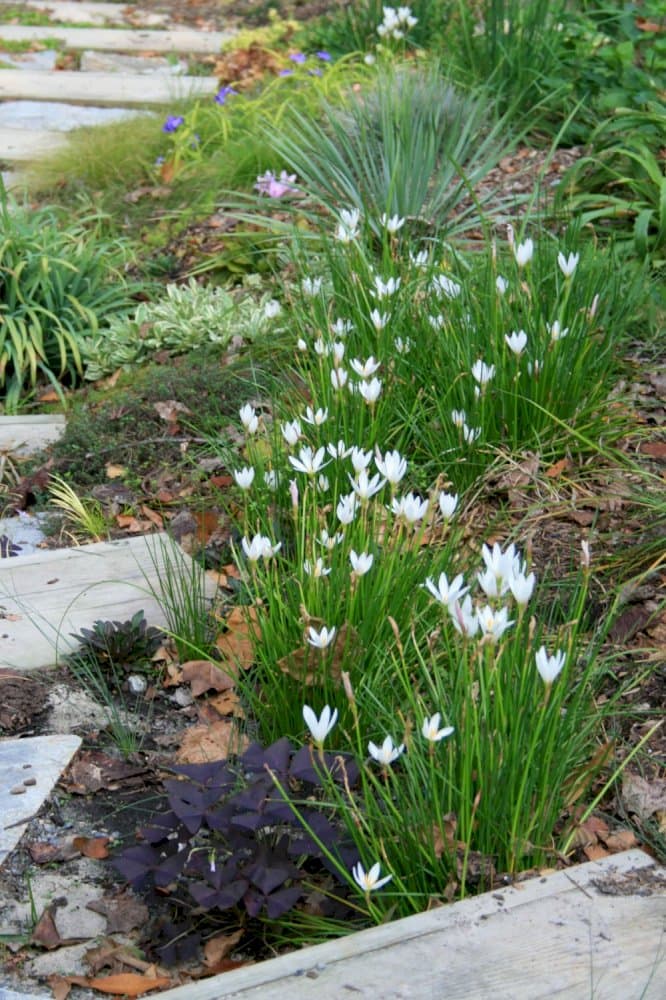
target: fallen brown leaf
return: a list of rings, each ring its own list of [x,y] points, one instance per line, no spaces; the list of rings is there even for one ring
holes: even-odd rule
[[[632,849],[638,846],[637,838],[631,830],[624,829],[620,829],[608,835],[605,839],[605,843],[610,852],[614,853]]]
[[[175,400],[157,401],[152,405],[160,417],[168,423],[173,423],[177,422],[179,418],[179,414],[184,413],[188,414],[192,412],[187,406]]]
[[[43,913],[35,926],[31,936],[31,943],[39,945],[48,950],[52,950],[58,947],[63,943],[56,926],[54,916],[55,907],[52,903]]]
[[[157,527],[162,530],[164,526],[164,521],[161,515],[145,504],[142,504],[140,509],[142,514]]]
[[[33,862],[37,864],[45,864],[71,860],[76,857],[80,852],[74,846],[72,837],[69,837],[55,843],[39,842],[34,842],[28,846],[28,851]]]
[[[109,841],[109,837],[90,838],[81,836],[73,838],[73,846],[84,856],[91,859],[100,860],[107,858],[109,855],[108,845]]]
[[[76,794],[90,794],[102,789],[111,790],[132,785],[144,784],[146,776],[152,772],[144,766],[132,764],[127,761],[112,757],[99,750],[90,750],[79,753],[60,781],[67,791]]]
[[[204,959],[205,963],[209,968],[218,964],[230,954],[242,938],[245,930],[242,928],[235,932],[228,934],[222,934],[208,940],[204,948]]]
[[[113,464],[106,464],[106,472],[107,478],[111,479],[120,478],[127,474],[127,467]]]
[[[202,763],[226,759],[230,753],[239,753],[246,749],[249,744],[247,737],[239,732],[237,726],[232,722],[222,721],[208,725],[200,725],[191,727],[185,731],[176,758],[179,763]]]
[[[47,982],[53,993],[53,1000],[66,1000],[71,990],[72,986],[68,979],[60,975],[54,974],[47,978]]]
[[[622,783],[621,797],[627,810],[636,815],[643,821],[649,820],[655,812],[666,810],[666,779],[655,779],[648,781],[641,776],[636,774],[625,772]]]
[[[128,892],[123,892],[103,897],[88,904],[87,908],[106,917],[107,921],[107,933],[127,933],[135,928],[145,925],[149,918],[149,911],[145,904]]]
[[[193,697],[198,697],[210,689],[218,692],[225,691],[234,686],[234,679],[225,672],[221,666],[209,660],[191,660],[181,665],[183,681],[190,684]]]
[[[233,664],[235,668],[249,669],[254,662],[254,652],[255,644],[260,635],[260,629],[257,618],[257,609],[253,607],[240,607],[236,606],[224,620],[226,630],[217,637],[216,646],[225,658]]]
[[[244,718],[245,714],[241,705],[239,695],[235,690],[231,689],[209,698],[208,703],[220,715],[225,716],[232,715],[237,718]]]
[[[158,989],[164,989],[172,984],[171,978],[163,977],[149,977],[133,973],[123,973],[99,978],[91,978],[80,976],[72,976],[66,977],[70,983],[98,990],[103,993],[124,995],[130,997],[137,997],[147,992]]]
[[[547,477],[552,479],[557,478],[571,467],[571,461],[567,458],[563,458],[546,469],[545,474]]]

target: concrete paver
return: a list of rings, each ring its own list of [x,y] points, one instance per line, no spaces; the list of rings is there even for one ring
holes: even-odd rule
[[[136,29],[39,27],[12,25],[0,25],[0,50],[4,41],[40,41],[56,39],[62,42],[65,48],[74,50],[93,49],[100,51],[131,52],[168,52],[198,54],[214,54],[220,51],[222,45],[233,37],[234,31],[203,32],[190,29],[182,29],[162,31]]]
[[[119,106],[137,106],[162,105],[184,99],[215,94],[219,88],[216,78],[187,76],[175,77],[164,77],[156,74],[152,75],[89,73],[84,74],[74,71],[64,71],[50,74],[9,69],[0,71],[0,100],[17,100],[21,99],[63,101],[81,105],[92,104]]]

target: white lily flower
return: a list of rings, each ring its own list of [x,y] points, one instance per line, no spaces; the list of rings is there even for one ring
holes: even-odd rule
[[[495,375],[495,365],[487,365],[483,360],[479,359],[472,365],[471,373],[476,382],[481,386],[485,386]]]
[[[404,743],[398,746],[394,746],[391,736],[387,736],[380,747],[370,741],[368,745],[368,750],[371,757],[383,766],[386,767],[394,763],[401,755],[404,751]]]
[[[305,340],[300,337],[297,341],[297,349],[301,352],[305,352],[309,349]]]
[[[460,294],[462,289],[460,284],[445,275],[436,275],[433,279],[431,286],[432,291],[438,294],[443,293],[448,299],[456,299]]]
[[[260,534],[255,534],[251,540],[244,536],[241,541],[241,547],[247,558],[251,562],[256,562],[261,558],[268,559],[275,555],[281,547],[282,543],[272,544],[269,538]]]
[[[509,282],[505,278],[500,275],[498,275],[495,283],[497,292],[501,295],[505,294],[509,286]]]
[[[310,732],[315,743],[322,745],[327,735],[333,730],[338,718],[338,712],[337,708],[332,711],[328,703],[322,711],[318,718],[313,709],[306,705],[303,706],[303,718]]]
[[[381,490],[385,484],[385,480],[376,474],[370,478],[366,469],[362,469],[357,475],[356,479],[349,477],[355,496],[362,502],[367,502],[370,498]]]
[[[385,876],[380,878],[381,867],[379,862],[375,863],[366,874],[365,870],[359,861],[352,870],[352,875],[356,883],[366,894],[379,889],[386,884],[392,879],[392,875]]]
[[[271,319],[277,317],[281,312],[281,304],[276,300],[272,299],[267,301],[264,306],[264,314],[267,319]]]
[[[328,490],[330,485],[330,481],[326,475],[322,473],[317,478],[317,485],[320,490],[324,492]]]
[[[465,426],[466,420],[466,412],[463,410],[451,410],[451,419],[453,423],[457,428],[461,429]]]
[[[302,280],[301,288],[304,294],[309,297],[315,297],[321,291],[322,285],[322,278],[313,278],[307,277]]]
[[[434,743],[439,742],[451,735],[456,730],[452,726],[440,728],[441,713],[437,712],[432,717],[424,719],[422,726],[422,734],[427,741]]]
[[[519,606],[525,606],[531,598],[536,582],[535,574],[532,571],[528,576],[522,572],[511,576],[509,580],[509,587],[514,598]]]
[[[528,360],[527,367],[528,373],[535,378],[537,379],[543,368],[543,361],[535,358],[534,362]]]
[[[348,384],[348,372],[341,368],[333,368],[330,373],[330,377],[332,386],[335,391],[340,391]]]
[[[336,627],[329,629],[325,626],[318,631],[309,625],[307,638],[306,639],[309,645],[319,649],[324,649],[331,645],[334,640],[336,633]]]
[[[413,342],[408,338],[403,338],[399,336],[394,339],[394,345],[397,353],[402,354],[406,354],[410,351],[413,346]]]
[[[532,260],[534,249],[534,245],[532,240],[528,238],[524,242],[514,246],[514,256],[519,267],[523,267]]]
[[[274,470],[268,470],[264,472],[264,481],[268,489],[273,492],[277,489],[279,484],[277,472]]]
[[[368,405],[373,405],[377,400],[381,394],[382,384],[380,380],[375,377],[371,381],[361,380],[357,385],[357,390]]]
[[[363,379],[369,379],[378,371],[381,366],[381,362],[378,361],[371,355],[365,362],[358,359],[352,359],[350,362],[350,366],[357,375]]]
[[[370,319],[373,325],[378,332],[384,328],[388,321],[388,314],[384,313],[380,313],[378,309],[373,309],[370,314]]]
[[[351,460],[353,468],[357,475],[361,473],[363,470],[367,470],[372,460],[372,451],[365,451],[361,448],[354,446],[351,450]]]
[[[440,511],[445,520],[449,521],[457,509],[458,501],[458,494],[453,495],[446,492],[440,492],[438,499]]]
[[[514,623],[508,618],[509,610],[505,607],[496,610],[487,605],[482,608],[477,608],[477,616],[480,628],[483,633],[483,638],[489,642],[496,643],[507,629]]]
[[[469,593],[462,601],[456,601],[448,606],[449,613],[453,624],[457,631],[467,638],[471,638],[475,636],[479,628],[479,623],[476,611],[473,607]]]
[[[341,341],[337,341],[333,343],[331,352],[333,357],[334,364],[338,367],[341,363],[343,359],[345,351],[345,344]]]
[[[328,418],[328,408],[318,408],[315,412],[311,406],[307,406],[303,420],[311,426],[321,426]]]
[[[432,578],[427,578],[424,585],[437,602],[450,609],[455,603],[460,601],[469,590],[469,586],[465,586],[463,575],[459,574],[449,583],[445,573],[441,573],[436,586]]]
[[[350,561],[353,569],[353,573],[356,577],[360,577],[366,574],[372,566],[375,557],[371,554],[366,552],[358,554],[353,550],[350,551]]]
[[[295,446],[299,440],[302,434],[301,425],[298,420],[294,420],[294,421],[281,424],[281,433],[286,443],[290,446]]]
[[[468,444],[472,444],[481,436],[481,428],[470,428],[467,424],[463,424],[462,431],[464,441]]]
[[[238,486],[243,490],[248,490],[251,488],[255,475],[255,470],[251,467],[243,467],[242,469],[233,471],[234,478]]]
[[[569,332],[569,328],[564,328],[562,329],[559,321],[555,320],[552,324],[545,324],[553,342],[555,342],[565,338]]]
[[[396,293],[400,287],[401,281],[400,277],[396,278],[390,277],[385,281],[377,275],[374,279],[374,289],[370,288],[370,294],[380,300],[386,297],[390,297]]]
[[[289,455],[289,461],[293,468],[310,476],[316,475],[328,463],[324,463],[325,450],[323,446],[318,449],[315,454],[310,446],[303,446],[300,451],[297,459]]]
[[[385,213],[383,213],[380,220],[383,228],[385,228],[388,233],[393,235],[405,224],[405,218],[400,218],[397,214],[390,217]]]
[[[539,673],[544,682],[548,685],[552,684],[563,668],[566,660],[566,653],[560,650],[551,656],[549,656],[544,646],[541,646],[535,655],[536,666]]]
[[[344,441],[338,440],[337,444],[329,443],[326,450],[332,459],[346,459],[351,453],[351,449],[346,447]]]
[[[253,434],[257,432],[259,421],[255,409],[251,404],[247,403],[240,409],[239,413],[241,422],[246,431],[250,434]]]
[[[316,354],[320,357],[327,357],[331,352],[331,346],[323,340],[321,336],[314,341],[314,350]]]
[[[339,318],[331,324],[330,329],[334,336],[342,338],[348,335],[348,334],[353,329],[353,325],[350,321]]]
[[[387,451],[382,458],[378,448],[375,455],[375,464],[380,474],[393,486],[397,485],[405,476],[407,469],[407,461],[397,450]]]
[[[313,577],[316,580],[329,575],[331,571],[331,567],[326,567],[322,558],[318,557],[313,563],[306,559],[303,563],[303,569],[306,575]]]
[[[320,534],[319,539],[320,544],[329,551],[331,551],[344,540],[344,536],[342,532],[337,532],[330,536],[327,530],[323,529]]]
[[[341,524],[348,525],[353,521],[356,515],[357,507],[357,499],[356,495],[353,491],[352,493],[339,499],[336,510],[336,515]]]
[[[522,354],[527,344],[527,334],[522,330],[514,331],[509,335],[505,335],[505,340],[510,350],[519,357]]]
[[[396,517],[404,520],[411,524],[415,523],[423,518],[427,511],[429,503],[427,499],[423,500],[411,492],[400,498],[393,498],[391,505],[391,510]]]
[[[578,264],[580,258],[578,253],[569,253],[568,257],[565,257],[563,253],[558,253],[557,262],[560,269],[565,278],[570,278],[573,274]]]

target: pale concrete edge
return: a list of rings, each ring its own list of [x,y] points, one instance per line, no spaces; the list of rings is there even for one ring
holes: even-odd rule
[[[641,850],[632,850],[594,862],[590,862],[501,889],[353,934],[333,941],[307,948],[204,980],[177,987],[159,994],[160,1000],[229,1000],[240,992],[278,981],[282,978],[304,973],[320,964],[336,963],[416,938],[421,938],[498,912],[497,892],[504,897],[502,911],[512,909],[565,891],[580,892],[593,878],[656,866],[655,860]]]

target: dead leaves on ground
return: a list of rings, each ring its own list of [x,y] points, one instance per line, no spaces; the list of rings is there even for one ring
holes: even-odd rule
[[[588,861],[595,861],[613,854],[634,848],[638,846],[638,842],[633,832],[625,827],[611,831],[606,821],[601,817],[592,815],[583,823],[576,827],[573,842],[573,846],[581,850]]]
[[[250,745],[247,737],[239,731],[236,723],[222,720],[211,724],[197,725],[188,728],[183,734],[180,747],[176,754],[176,760],[180,763],[204,763],[226,759],[231,754],[241,753]]]

